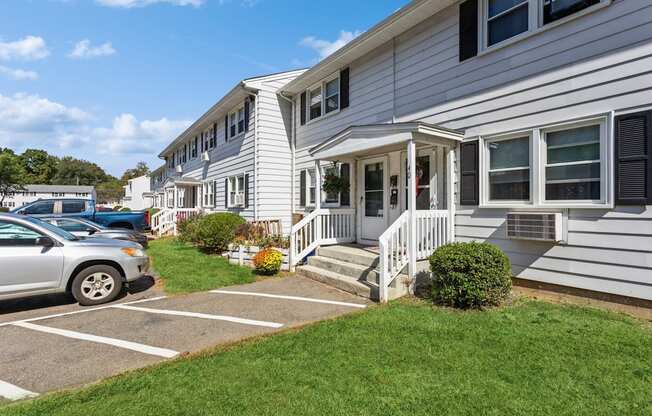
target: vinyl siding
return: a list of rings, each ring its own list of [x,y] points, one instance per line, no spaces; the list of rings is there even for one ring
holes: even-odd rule
[[[652,107],[652,3],[645,0],[616,0],[610,6],[535,34],[514,44],[479,55],[462,63],[458,61],[458,6],[449,7],[351,65],[351,107],[336,115],[298,128],[296,188],[299,180],[299,168],[313,166],[306,150],[351,125],[419,120],[464,131],[467,138],[513,131],[602,114]],[[504,223],[507,210],[472,207],[457,207],[456,236],[459,241],[488,241],[503,247],[512,261],[515,275],[522,278],[610,293],[652,299],[652,206],[642,207],[617,207],[613,210],[593,209],[568,209],[568,242],[558,245],[505,239]]]

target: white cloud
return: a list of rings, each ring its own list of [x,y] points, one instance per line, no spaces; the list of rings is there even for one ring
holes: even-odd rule
[[[96,143],[102,143],[103,152],[115,155],[126,154],[151,154],[156,153],[183,131],[192,123],[186,119],[177,121],[164,118],[157,120],[149,120],[139,121],[131,114],[122,114],[114,119],[112,127],[108,128],[101,127],[93,130],[92,135]]]
[[[69,53],[68,57],[75,59],[88,59],[96,57],[107,56],[115,54],[116,50],[113,48],[111,43],[109,42],[96,46],[92,46],[89,39],[85,39],[76,43],[74,49]]]
[[[0,73],[10,79],[15,80],[34,80],[38,79],[38,75],[36,72],[27,70],[19,69],[15,69],[0,65]]]
[[[202,5],[206,0],[96,0],[98,4],[109,7],[130,8],[143,7],[159,3],[166,3],[178,6],[189,6],[198,7]]]
[[[330,41],[316,38],[313,36],[309,36],[302,39],[299,44],[313,49],[319,54],[319,59],[322,60],[330,55],[363,33],[362,31],[357,30],[353,32],[341,30],[339,36],[336,40]]]
[[[48,100],[37,95],[30,95],[23,93],[18,93],[11,96],[4,96],[0,94],[0,136],[5,132],[21,134],[39,132],[52,132],[60,128],[76,126],[91,119],[90,115],[79,108],[66,106],[62,104]]]
[[[26,60],[38,60],[47,57],[50,53],[43,38],[34,36],[28,36],[23,39],[11,42],[4,42],[0,41],[0,60],[11,60],[15,59]]]

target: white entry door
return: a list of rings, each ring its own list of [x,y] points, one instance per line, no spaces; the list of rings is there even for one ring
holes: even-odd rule
[[[363,160],[359,162],[359,177],[360,201],[359,205],[360,229],[360,236],[361,240],[374,241],[378,240],[387,227],[388,211],[388,166],[387,157],[378,158]]]

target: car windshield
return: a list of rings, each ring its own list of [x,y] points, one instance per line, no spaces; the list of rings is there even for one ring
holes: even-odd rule
[[[89,220],[84,219],[80,218],[75,218],[74,220],[87,225],[98,230],[108,230],[108,228],[104,226]]]
[[[26,220],[45,229],[68,241],[78,241],[79,238],[68,232],[54,225],[44,221],[38,219],[33,217],[25,217],[25,221]]]

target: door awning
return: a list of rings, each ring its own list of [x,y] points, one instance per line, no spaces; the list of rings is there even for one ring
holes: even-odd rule
[[[407,142],[413,140],[418,144],[431,145],[455,146],[463,140],[465,133],[422,122],[405,122],[403,123],[380,124],[374,125],[352,126],[339,133],[322,143],[310,149],[309,152],[313,158],[323,160],[332,160],[385,153],[404,149]]]
[[[167,188],[175,186],[200,186],[202,182],[198,180],[193,178],[185,177],[181,177],[179,178],[168,178],[164,184],[164,188]]]

